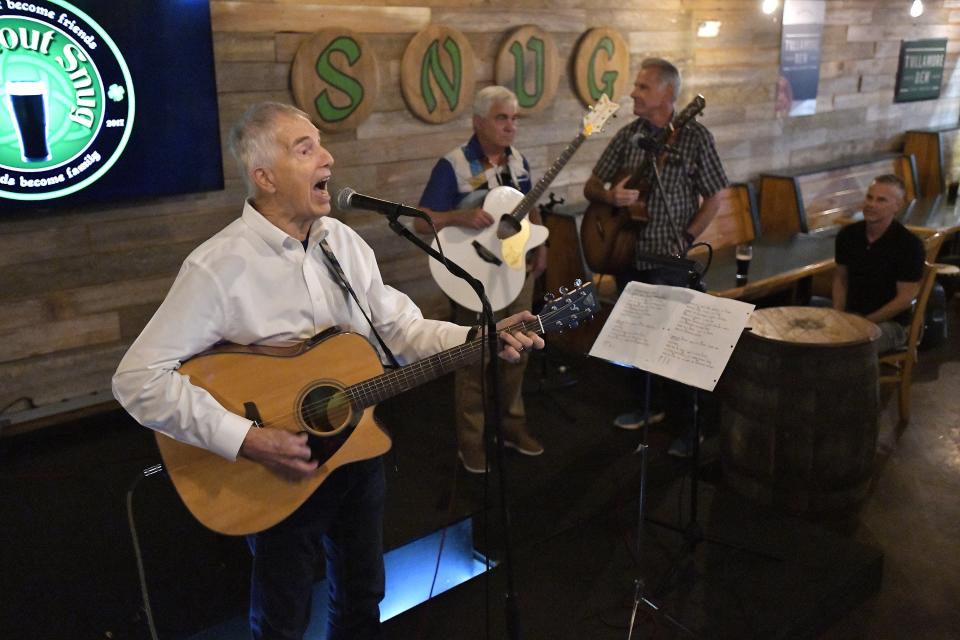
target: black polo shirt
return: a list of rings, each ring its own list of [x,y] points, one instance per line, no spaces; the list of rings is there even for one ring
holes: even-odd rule
[[[896,296],[896,282],[918,282],[922,278],[925,253],[921,240],[894,219],[883,235],[871,244],[867,242],[865,222],[861,221],[844,228],[837,234],[835,248],[836,264],[847,266],[848,280],[846,310],[861,315],[866,315],[880,308]],[[908,309],[894,319],[900,322],[909,324],[910,314]]]

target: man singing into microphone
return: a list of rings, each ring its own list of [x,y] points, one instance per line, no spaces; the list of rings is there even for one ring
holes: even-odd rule
[[[495,223],[493,216],[482,208],[483,196],[498,185],[512,186],[525,194],[532,188],[528,162],[512,145],[517,131],[517,98],[509,89],[495,85],[486,87],[477,93],[473,107],[473,137],[465,144],[454,149],[436,163],[421,197],[420,206],[431,218],[437,229],[452,225],[480,230]],[[458,455],[466,471],[477,474],[485,473],[488,467],[483,439],[484,419],[480,374],[472,367],[455,372],[456,429],[458,441]],[[522,393],[526,356],[520,366],[505,368],[501,376],[505,411],[503,426],[506,446],[528,456],[543,454],[543,447],[527,430]],[[496,320],[532,305],[534,280],[546,269],[546,247],[542,245],[532,251],[527,264],[528,273],[518,298],[495,316]],[[470,325],[478,324],[478,314],[451,301],[454,322]],[[424,234],[432,231],[426,221],[417,218],[414,223],[417,231]],[[540,224],[539,208],[530,211],[530,222]]]
[[[650,221],[639,231],[636,248],[637,254],[672,255],[684,252],[707,227],[718,210],[720,201],[719,192],[727,186],[727,178],[716,150],[712,134],[697,121],[691,120],[671,139],[661,174],[666,201],[656,189],[652,169],[657,151],[644,141],[653,141],[673,119],[681,87],[681,77],[678,69],[668,61],[658,58],[647,58],[642,62],[631,94],[637,119],[619,131],[602,154],[584,188],[584,196],[591,201],[625,208],[646,197]],[[666,270],[639,261],[631,271],[616,275],[618,287],[621,291],[629,281],[683,286],[685,278]],[[642,411],[633,411],[616,417],[614,425],[627,429],[636,429],[643,425]],[[643,172],[650,187],[645,194],[625,186],[632,175]],[[686,455],[690,447],[681,440],[670,449],[674,455]],[[662,421],[663,413],[657,412],[650,422]]]
[[[329,217],[332,156],[320,143],[319,132],[304,112],[283,103],[260,103],[250,108],[231,131],[230,145],[249,193],[240,217],[189,254],[163,303],[121,362],[112,382],[115,397],[140,423],[183,442],[207,449],[227,459],[248,458],[292,483],[308,477],[318,469],[304,434],[258,425],[225,409],[213,396],[176,371],[183,361],[219,343],[279,346],[295,345],[334,325],[367,337],[375,345],[377,335],[401,363],[414,361],[465,342],[470,328],[424,318],[408,297],[383,283],[372,249],[349,226]],[[379,605],[384,589],[382,534],[384,471],[380,457],[341,466],[292,514],[275,526],[247,538],[254,555],[249,624],[254,638],[301,639],[309,623],[315,562],[324,555],[329,583],[328,640],[367,640],[381,638]],[[501,358],[516,362],[527,348],[542,348],[543,340],[532,334],[503,332]],[[528,311],[505,320],[500,327],[533,317]],[[263,383],[268,389],[272,383],[265,371]]]

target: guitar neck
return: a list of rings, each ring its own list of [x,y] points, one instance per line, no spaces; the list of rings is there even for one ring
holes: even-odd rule
[[[346,391],[352,405],[358,410],[367,408],[479,360],[485,345],[484,337],[480,337],[401,368],[388,371],[378,376],[351,386]],[[512,332],[517,331],[543,333],[543,326],[539,316],[534,320],[520,323],[507,329]]]
[[[581,145],[587,136],[581,132],[566,148],[544,175],[520,202],[511,214],[518,222],[524,219],[532,207]]]

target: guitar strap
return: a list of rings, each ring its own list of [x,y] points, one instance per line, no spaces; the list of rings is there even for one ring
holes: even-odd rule
[[[319,244],[324,254],[328,261],[328,267],[341,287],[350,294],[370,326],[381,348],[388,359],[392,367],[399,368],[399,364],[392,352],[387,346],[379,334],[371,320],[362,306],[356,294],[347,279],[342,267],[325,238],[320,238]]]

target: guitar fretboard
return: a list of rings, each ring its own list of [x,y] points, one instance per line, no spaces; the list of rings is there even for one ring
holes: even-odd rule
[[[523,220],[532,207],[574,154],[587,137],[584,133],[580,133],[565,149],[551,167],[547,170],[543,176],[518,204],[510,215],[519,222]]]
[[[345,391],[355,409],[362,410],[417,386],[423,384],[478,360],[486,343],[484,338],[480,337],[406,366],[386,372],[378,376],[351,386]],[[518,331],[542,333],[544,329],[543,320],[549,313],[534,320],[520,323],[509,328],[510,332]]]

